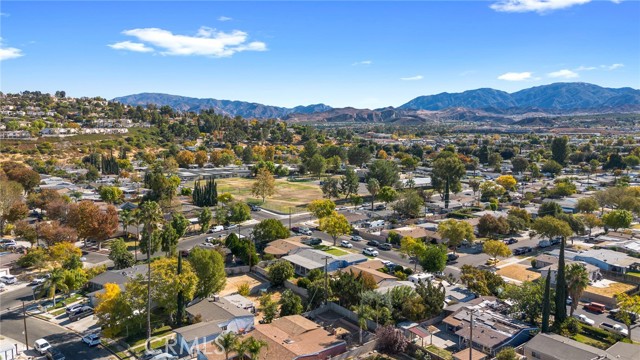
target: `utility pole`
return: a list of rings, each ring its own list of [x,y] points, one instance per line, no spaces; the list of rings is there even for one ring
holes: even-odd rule
[[[149,349],[151,345],[150,343],[151,339],[151,299],[150,295],[151,289],[151,261],[150,257],[151,253],[150,251],[151,247],[151,243],[153,234],[149,233],[147,241],[147,253],[148,271],[147,292],[148,290],[147,299],[147,343],[146,345]]]
[[[25,342],[26,350],[29,350],[29,345],[27,327],[27,320],[26,322],[27,315],[26,317],[25,303],[23,299],[22,304],[23,316],[24,326]]]
[[[469,347],[469,360],[473,360],[473,310],[471,310],[470,315],[470,328]]]
[[[177,325],[178,327],[182,326],[182,322],[184,315],[184,295],[182,290],[181,289],[178,293],[177,298]],[[178,254],[177,275],[180,276],[182,272],[182,252],[180,251],[179,250]]]
[[[324,266],[325,274],[325,282],[324,284],[325,300],[324,302],[326,306],[328,302],[328,258],[330,257],[326,257],[324,258],[325,262],[325,268]]]
[[[291,212],[291,207],[289,207],[289,227],[290,231],[292,227],[291,224],[291,216],[292,210]]]

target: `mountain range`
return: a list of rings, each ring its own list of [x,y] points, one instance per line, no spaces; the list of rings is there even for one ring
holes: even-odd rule
[[[156,93],[144,93],[119,97],[112,100],[131,105],[141,105],[154,104],[158,106],[168,105],[176,110],[198,112],[205,109],[213,109],[217,112],[232,116],[240,116],[246,118],[279,118],[296,122],[390,122],[410,123],[436,117],[490,120],[508,115],[529,113],[558,114],[612,112],[631,112],[640,111],[640,90],[629,88],[608,88],[586,83],[555,83],[530,88],[511,93],[489,88],[484,88],[457,93],[444,93],[417,97],[396,108],[392,107],[377,109],[333,108],[324,104],[298,106],[291,108],[272,106],[249,102],[211,99],[203,99]]]

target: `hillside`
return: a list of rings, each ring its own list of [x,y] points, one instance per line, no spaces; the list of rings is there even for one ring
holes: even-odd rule
[[[418,97],[400,106],[401,109],[414,110],[439,110],[450,107],[462,107],[478,109],[518,111],[536,109],[557,111],[602,110],[624,107],[628,110],[635,109],[640,109],[640,90],[629,88],[606,88],[586,83],[554,83],[554,84],[539,86],[521,90],[510,94],[502,91],[486,88],[466,91],[461,93],[443,93],[435,95],[423,96]]]
[[[167,105],[176,110],[199,112],[206,109],[213,109],[219,113],[231,116],[240,116],[244,118],[281,118],[292,113],[299,113],[303,114],[312,113],[330,110],[332,108],[323,104],[317,104],[305,106],[298,106],[291,108],[279,107],[241,101],[221,100],[213,99],[209,98],[203,99],[157,93],[143,93],[114,98],[113,101],[119,102],[128,105],[138,105],[145,106],[148,104],[153,104],[159,106]]]

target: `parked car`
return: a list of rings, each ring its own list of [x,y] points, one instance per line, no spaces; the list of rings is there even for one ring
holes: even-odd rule
[[[526,253],[526,250],[524,248],[520,247],[521,248],[517,248],[513,250],[513,255],[521,255]]]
[[[67,314],[72,313],[73,313],[79,310],[84,306],[86,306],[82,303],[77,303],[67,306],[65,309]]]
[[[13,275],[7,275],[9,274],[0,276],[0,281],[1,281],[6,284],[13,284],[17,283],[17,278]]]
[[[533,248],[528,246],[526,246],[525,248],[524,246],[525,253],[528,253],[533,251]]]
[[[205,242],[209,243],[214,241],[214,237],[210,237],[212,236],[208,237],[205,239]]]
[[[585,309],[592,312],[599,313],[604,313],[606,309],[605,305],[601,304],[601,303],[592,302],[584,306]]]
[[[358,235],[353,235],[351,238],[351,240],[357,242],[365,240],[360,236]]]
[[[69,312],[69,317],[70,321],[76,321],[83,318],[88,316],[94,313],[94,309],[92,307],[88,306],[82,306],[82,307],[70,313]]]
[[[237,224],[231,224],[226,226],[225,225],[225,230],[229,230],[238,228],[240,226]]]
[[[178,360],[178,357],[167,353],[161,353],[149,359],[152,360]]]
[[[626,329],[622,326],[618,324],[610,324],[604,322],[600,324],[600,328],[610,332],[624,336],[628,336],[628,330]]]
[[[383,250],[387,251],[392,250],[392,245],[389,243],[382,243],[377,247],[381,250]]]
[[[373,240],[369,240],[366,244],[366,245],[376,247],[377,247],[381,244],[377,241]]]
[[[504,243],[508,244],[508,245],[517,243],[519,241],[515,238],[510,238],[504,241],[506,242]]]
[[[37,278],[33,279],[29,285],[33,287],[41,285],[47,280],[47,279],[43,277],[41,278]]]
[[[259,211],[262,209],[258,206],[253,204],[249,204],[250,210],[253,211]]]
[[[100,335],[96,333],[92,333],[92,334],[87,335],[82,338],[82,341],[91,347],[91,346],[95,346],[99,344],[100,344]]]
[[[556,245],[561,243],[562,239],[561,237],[555,237],[550,240],[551,245]]]
[[[580,321],[581,322],[585,324],[593,326],[595,325],[595,321],[592,319],[583,314],[574,314],[574,317]]]
[[[447,261],[448,263],[456,261],[459,257],[459,255],[452,252],[447,254]]]
[[[550,246],[552,245],[550,241],[548,240],[540,240],[537,246],[541,248],[545,248]]]
[[[615,319],[617,318],[617,314],[621,311],[619,310],[621,309],[617,308],[609,311],[609,316]],[[638,319],[640,316],[637,314],[633,312],[629,312],[630,319],[632,323],[635,323]]]
[[[310,236],[314,233],[308,228],[304,227],[300,227],[298,233],[301,234],[308,236]]]
[[[5,240],[1,245],[3,245],[1,246],[8,249],[12,246],[16,246],[17,245],[15,241],[13,240]]]
[[[376,257],[379,255],[378,251],[370,247],[363,249],[362,253],[365,255],[370,256]]]
[[[41,355],[45,355],[48,349],[52,348],[51,347],[47,340],[41,338],[35,341],[34,346],[35,350]]]
[[[375,205],[375,210],[378,211],[386,210],[386,206],[384,204],[380,204],[376,206]]]
[[[340,246],[346,248],[352,248],[353,246],[352,244],[345,240],[341,241],[341,242]]]
[[[54,348],[49,348],[46,353],[46,356],[47,360],[65,360],[65,356],[58,350]]]
[[[315,238],[306,237],[301,240],[301,243],[312,246],[320,245],[322,242],[323,241],[319,238],[313,237]]]

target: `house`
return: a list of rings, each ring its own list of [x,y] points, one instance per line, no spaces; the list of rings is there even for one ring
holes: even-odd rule
[[[523,346],[523,348],[526,359],[543,360],[582,360],[587,359],[634,360],[640,358],[640,346],[619,342],[605,350],[594,347],[557,334],[548,334],[540,333]]]
[[[148,268],[146,264],[143,264],[119,270],[114,270],[106,271],[96,276],[88,282],[88,289],[91,291],[87,296],[92,304],[95,304],[96,296],[99,293],[103,291],[105,284],[112,283],[119,285],[122,290],[124,290],[126,283],[138,276],[146,276]]]
[[[398,279],[394,276],[377,270],[386,266],[379,260],[371,260],[373,261],[368,261],[358,264],[349,266],[342,271],[346,272],[350,272],[357,276],[357,275],[362,274],[362,275],[366,274],[372,277],[378,286],[379,287],[384,287],[388,283],[394,282]]]
[[[259,324],[247,335],[259,340],[265,341],[267,344],[261,353],[261,358],[265,359],[290,360],[323,360],[343,353],[348,349],[345,341],[316,323],[299,315],[280,317],[269,324]],[[207,356],[207,360],[219,360],[224,359],[224,354],[212,354]]]
[[[602,275],[597,267],[583,262],[579,262],[567,261],[565,267],[573,263],[581,264],[586,269],[588,276],[590,282],[594,282],[602,279]],[[541,278],[545,279],[549,271],[551,272],[550,283],[554,287],[557,276],[558,264],[556,261],[556,263],[540,268]],[[539,264],[536,260],[536,266]]]
[[[458,346],[463,349],[469,341],[471,325],[473,328],[472,347],[486,354],[494,355],[505,347],[516,347],[528,341],[537,330],[537,327],[512,318],[509,314],[509,305],[494,297],[481,297],[470,301],[459,307],[443,320],[446,330],[458,336]]]
[[[214,322],[224,330],[233,331],[239,333],[247,331],[253,327],[254,321],[254,315],[249,310],[237,305],[237,299],[231,299],[231,301],[225,298],[215,297],[201,300],[196,303],[192,304],[185,309],[188,318],[192,321],[199,320],[202,322]]]
[[[605,249],[598,249],[596,250],[590,250],[579,253],[573,258],[577,261],[582,261],[595,266],[602,270],[620,274],[626,273],[633,267],[640,265],[640,259],[635,258],[621,252]]]
[[[307,273],[315,269],[324,269],[326,265],[327,272],[331,272],[352,265],[361,263],[367,261],[366,257],[360,254],[351,254],[339,256],[333,255],[320,250],[310,249],[302,249],[294,254],[282,257],[294,266],[295,273],[300,276],[306,276]]]
[[[300,242],[303,236],[295,236],[289,238],[272,241],[268,245],[264,250],[265,254],[269,254],[274,256],[276,258],[280,258],[284,256],[294,254],[303,249],[310,249],[311,247],[307,245]]]

